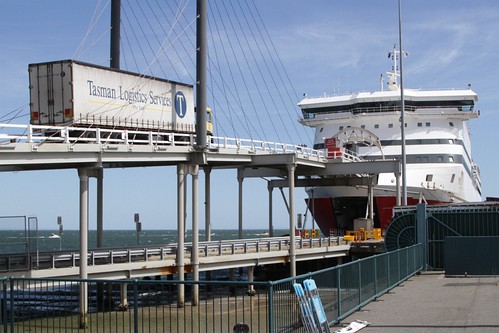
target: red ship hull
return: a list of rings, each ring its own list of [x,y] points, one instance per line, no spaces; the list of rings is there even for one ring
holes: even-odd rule
[[[344,197],[340,198],[320,197],[321,198],[306,199],[309,210],[313,216],[323,235],[340,234],[346,230],[353,230],[353,220],[356,218],[365,217],[365,212],[367,205],[367,198],[363,197]],[[391,222],[393,207],[396,206],[396,196],[379,196],[374,198],[374,227],[385,230]],[[408,197],[408,205],[414,205],[418,203],[420,199]],[[444,202],[432,201],[427,201],[428,205],[441,204]]]

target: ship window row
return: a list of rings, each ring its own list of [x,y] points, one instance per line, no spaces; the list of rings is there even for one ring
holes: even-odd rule
[[[425,178],[425,181],[428,182],[432,182],[433,180],[433,174],[427,174]],[[450,183],[454,183],[456,174],[452,174],[451,176]]]
[[[454,144],[463,146],[464,145],[462,140],[455,139],[441,138],[436,138],[432,139],[409,139],[405,141],[406,145],[424,145],[445,144]],[[381,145],[384,146],[393,146],[400,145],[402,144],[401,140],[381,140]]]
[[[443,163],[445,160],[445,162],[454,163],[455,159],[454,160],[454,156],[450,155],[446,156],[439,155],[433,158],[432,158],[429,156],[424,155],[422,156],[416,156],[415,159],[415,163],[432,163],[430,162]],[[430,158],[433,160],[432,162],[430,159]]]
[[[407,155],[406,160],[408,164],[427,163],[457,163],[464,164],[463,156],[458,154],[450,155],[436,154],[414,155]],[[401,156],[385,156],[385,158],[389,158],[397,159]]]
[[[386,102],[373,102],[359,103],[348,105],[330,106],[319,108],[302,109],[304,119],[313,119],[317,113],[318,114],[338,113],[349,112],[353,114],[375,113],[390,112],[400,112],[400,101],[388,101]],[[455,101],[424,101],[420,102],[416,101],[405,101],[405,110],[408,112],[413,112],[419,109],[440,109],[445,108],[458,109],[459,111],[470,112],[474,110],[474,101],[470,100],[457,100]]]
[[[460,164],[463,166],[470,178],[473,178],[472,172],[470,166],[466,162],[463,156],[458,154],[451,155],[430,154],[426,155],[407,155],[406,158],[407,164],[428,163],[453,163]],[[401,156],[395,155],[393,156],[385,156],[386,159],[399,159]]]
[[[439,138],[433,139],[409,139],[405,141],[406,145],[424,145],[447,144],[451,144],[460,145],[464,147],[464,144],[462,140],[457,139]],[[380,142],[382,147],[391,146],[399,146],[402,144],[401,140],[381,140]],[[314,149],[324,149],[325,147],[324,143],[318,143],[313,146]]]
[[[426,155],[406,155],[406,161],[408,164],[431,163],[454,163],[461,164],[464,168],[469,176],[473,178],[473,175],[470,166],[463,156],[459,154],[450,155],[436,154],[430,154]],[[456,144],[463,145],[462,140],[452,139],[417,139],[415,140],[407,140],[406,144]],[[394,140],[392,141],[386,140],[381,142],[382,146],[394,144],[400,145],[400,140]],[[314,144],[314,149],[324,149],[325,147],[324,143]],[[385,154],[384,159],[399,159],[401,155],[386,156]],[[381,156],[370,156],[369,159],[373,159],[375,160],[384,158]],[[455,176],[454,173],[451,177],[451,183],[455,182],[454,181]]]
[[[431,122],[427,122],[423,123],[424,122],[418,122],[417,125],[417,127],[426,127],[431,127]],[[338,127],[340,131],[345,129],[346,128],[351,128],[351,126],[344,126],[342,125]],[[394,127],[394,123],[390,123],[386,126],[389,128],[393,128]],[[374,127],[374,129],[379,129],[380,127],[380,125],[379,124],[375,124]],[[449,122],[449,127],[454,127],[454,123],[453,122]],[[363,129],[367,128],[366,127],[366,125],[361,125],[360,127]],[[406,129],[408,126],[408,125],[406,122],[405,125]],[[322,132],[323,128],[321,128],[320,132]]]

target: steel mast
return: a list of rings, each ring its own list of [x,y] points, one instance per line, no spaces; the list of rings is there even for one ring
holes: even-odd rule
[[[196,42],[197,46],[196,51],[196,130],[196,149],[201,151],[205,149],[207,145],[206,139],[207,133],[206,117],[207,101],[206,102],[207,94],[207,0],[197,0],[197,14],[196,37]]]
[[[401,143],[402,175],[402,205],[407,205],[407,188],[406,165],[406,153],[405,130],[405,102],[404,97],[403,74],[403,62],[402,33],[401,5],[401,0],[398,0],[398,8],[399,30],[399,59],[400,81],[401,108]]]

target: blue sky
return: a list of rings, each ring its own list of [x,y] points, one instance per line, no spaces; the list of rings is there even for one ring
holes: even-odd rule
[[[310,96],[379,89],[379,75],[390,69],[387,53],[398,40],[397,0],[326,0],[314,1],[274,0],[270,1],[254,0],[294,88],[297,103],[304,92]],[[495,108],[499,105],[499,2],[492,0],[463,1],[459,0],[422,1],[402,1],[404,48],[410,55],[404,61],[405,88],[463,88],[470,84],[479,95],[480,118],[470,123],[473,146],[473,156],[481,170],[484,196],[499,196],[499,179],[494,171],[499,159],[497,149],[499,116]],[[102,14],[98,23],[84,41],[98,1],[66,0],[43,1],[4,0],[0,17],[0,70],[0,99],[2,103],[0,119],[10,111],[23,107],[27,115],[29,102],[27,68],[29,63],[75,58],[92,63],[106,64],[108,60],[107,11]],[[175,168],[136,168],[105,171],[105,229],[134,229],[133,213],[140,212],[144,229],[173,229],[176,225],[176,179]],[[0,215],[37,215],[41,229],[56,229],[56,217],[61,215],[66,229],[76,229],[78,225],[78,179],[76,170],[0,173]],[[237,228],[237,183],[235,171],[215,171],[212,175],[213,203],[212,214],[213,228]],[[245,182],[244,223],[247,228],[267,228],[267,197],[266,182],[248,178]],[[274,190],[274,224],[276,228],[287,228],[288,220],[279,192]],[[304,190],[296,189],[297,213],[305,213]],[[301,144],[283,134],[269,132],[269,141],[280,137],[286,142]],[[92,196],[90,229],[95,229],[95,203]],[[308,132],[304,129],[299,141],[311,140]],[[17,123],[29,123],[28,117],[18,118]],[[95,195],[95,184],[92,180],[91,191]],[[290,114],[296,119],[296,107]]]

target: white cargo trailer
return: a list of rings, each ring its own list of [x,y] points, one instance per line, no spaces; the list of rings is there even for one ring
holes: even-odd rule
[[[191,85],[114,69],[98,66],[73,60],[64,60],[29,65],[31,124],[122,129],[149,130],[164,132],[189,133],[195,133],[195,122],[193,88]]]

